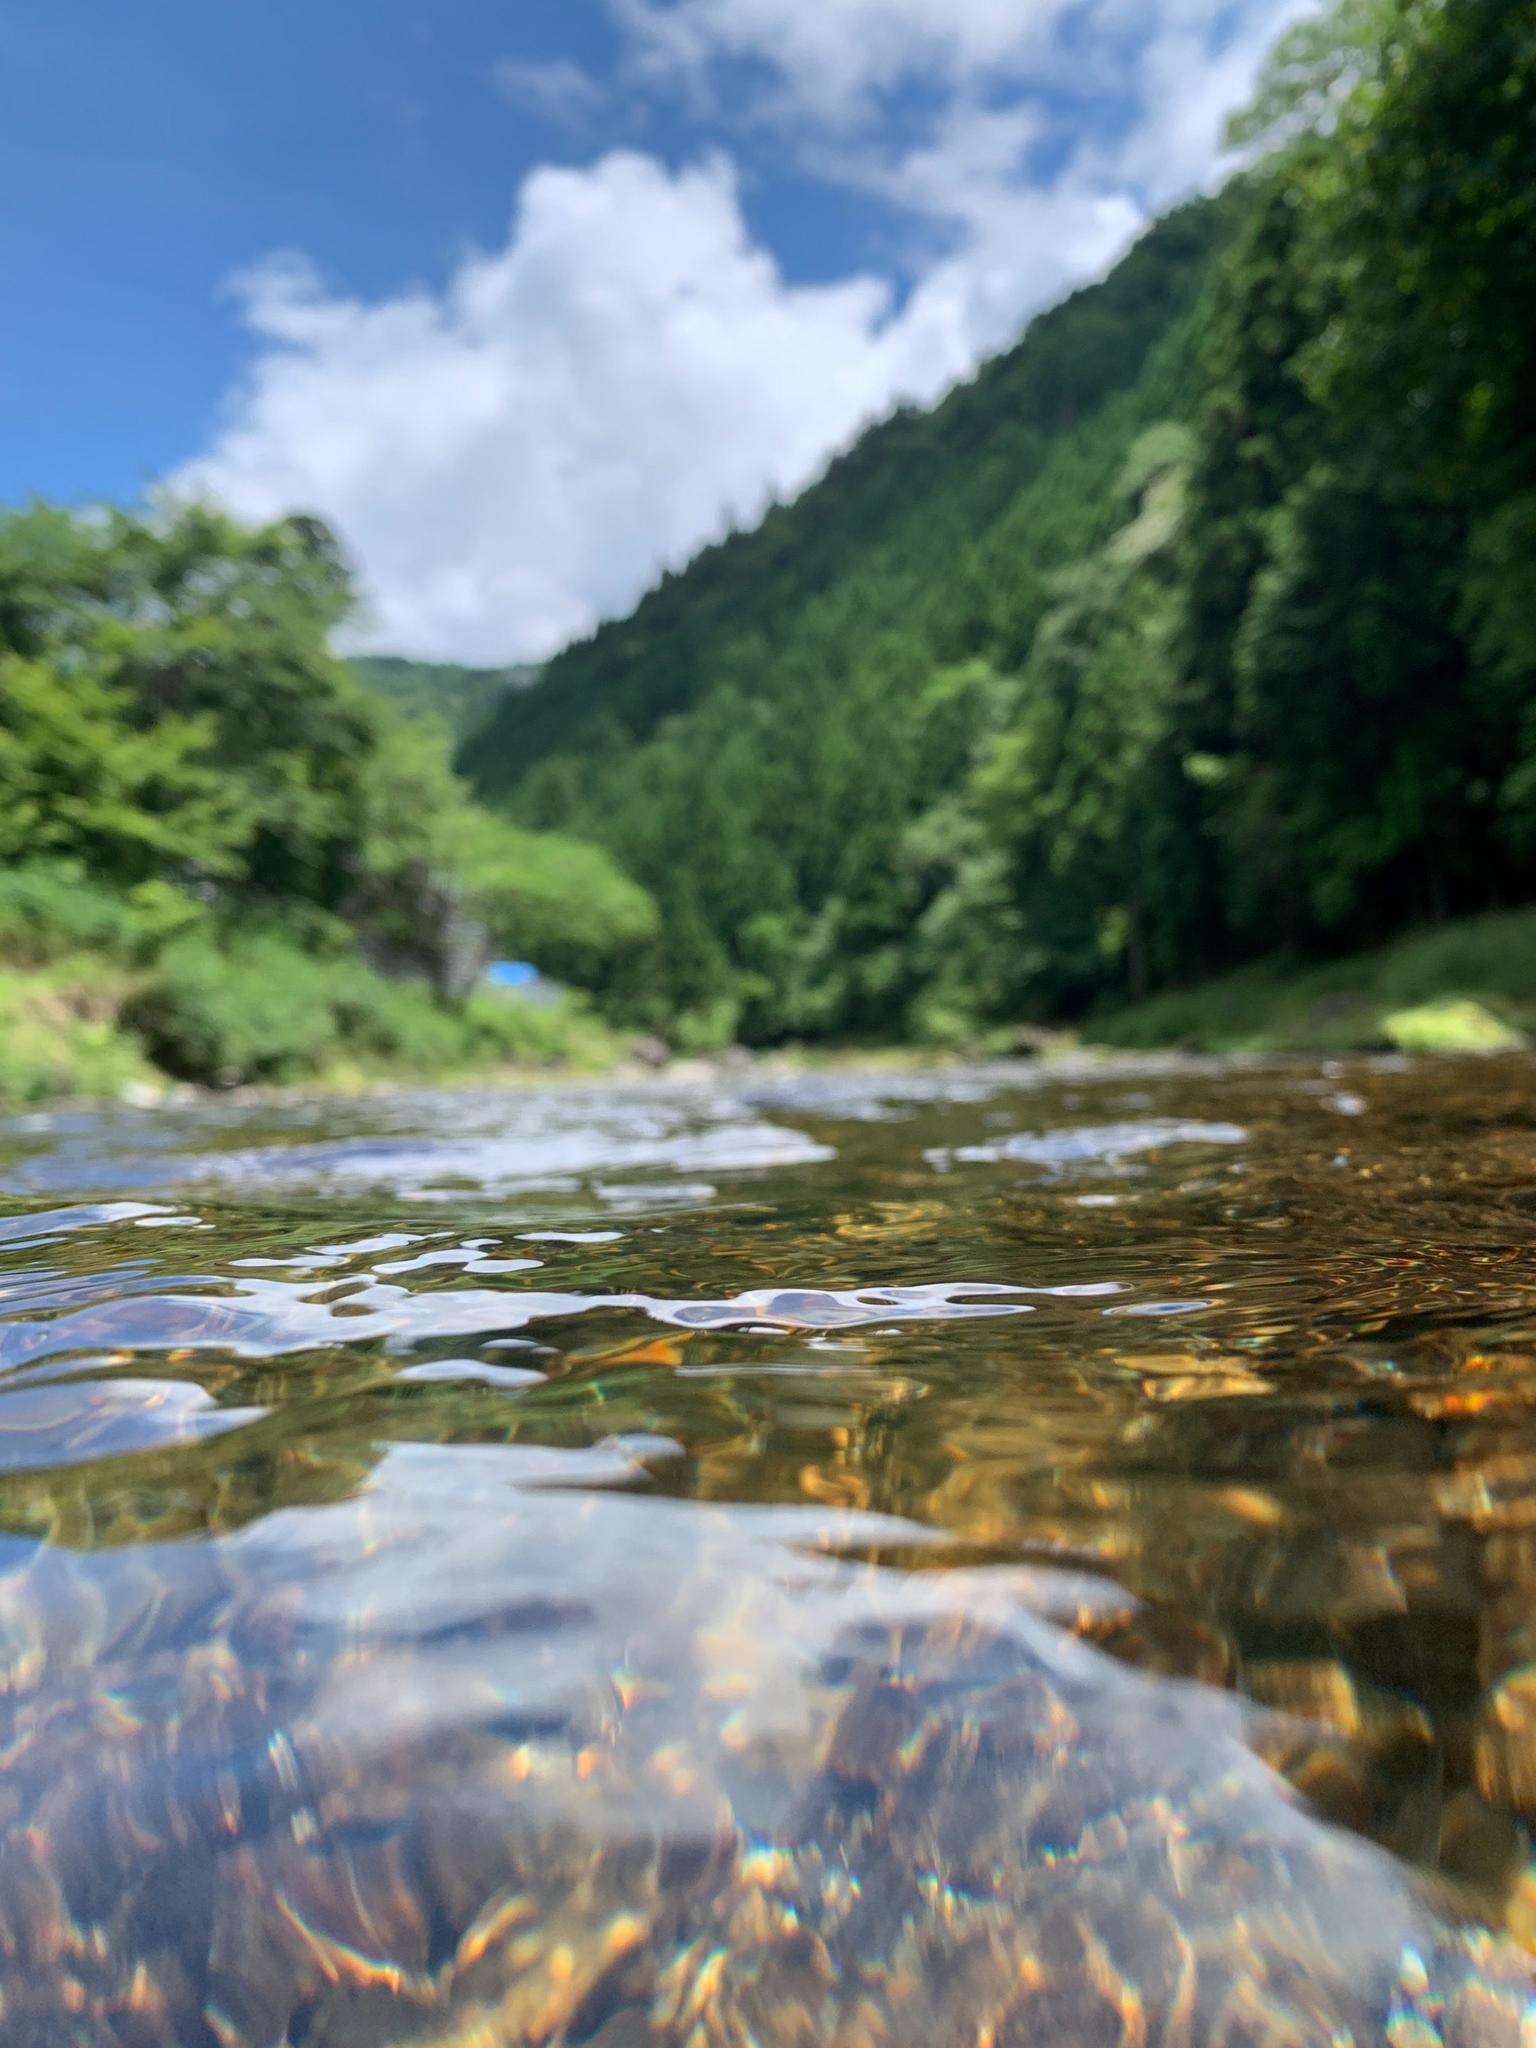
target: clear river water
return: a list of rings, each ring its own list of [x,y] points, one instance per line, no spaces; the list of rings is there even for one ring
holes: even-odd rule
[[[6,2048],[894,2048],[1290,2044],[1532,2048],[1536,2010],[1536,1062],[1190,1063],[735,1075],[718,1080],[50,1112],[0,1122],[0,2043]]]

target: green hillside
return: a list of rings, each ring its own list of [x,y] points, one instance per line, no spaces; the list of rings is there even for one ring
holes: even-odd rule
[[[537,667],[481,668],[456,664],[414,661],[392,656],[354,657],[352,667],[366,689],[388,702],[399,713],[410,718],[430,717],[446,727],[457,741],[467,740],[484,725],[504,693],[528,688],[539,676]]]
[[[973,643],[992,621],[992,595],[979,584],[955,590],[943,573],[965,561],[983,534],[1014,510],[1022,488],[1082,422],[1136,382],[1149,354],[1187,307],[1222,232],[1222,208],[1188,206],[1159,225],[1103,285],[1081,293],[1036,321],[1023,345],[991,362],[929,415],[906,409],[866,434],[795,506],[773,508],[758,529],[705,550],[683,574],[666,576],[629,619],[606,626],[550,663],[538,688],[501,707],[486,746],[499,757],[486,786],[504,787],[531,762],[572,746],[584,749],[613,733],[644,740],[665,716],[692,709],[722,686],[721,663],[736,657],[765,679],[782,667],[787,644],[821,625],[806,609],[867,583],[878,612],[849,623],[851,640],[866,637],[871,624],[906,623],[916,607],[956,652]]]
[[[576,830],[609,846],[663,903],[666,944],[631,966],[614,996],[647,1022],[672,1025],[681,1011],[699,1037],[903,1029],[889,976],[909,933],[913,900],[903,878],[903,835],[961,774],[1001,679],[1023,661],[1051,601],[1052,576],[1099,536],[1125,452],[1140,430],[1194,396],[1191,308],[1237,210],[1230,201],[1188,207],[1161,223],[1108,279],[1036,321],[1023,345],[992,362],[930,415],[905,410],[868,433],[811,492],[662,581],[633,614],[559,656],[534,688],[502,702],[463,765],[485,799],[506,801],[521,820]]]
[[[1286,38],[1245,126],[1272,154],[1219,200],[1184,208],[1157,225],[1101,286],[1076,294],[932,413],[905,412],[871,431],[807,495],[663,581],[633,614],[558,657],[532,689],[502,698],[464,766],[482,794],[528,825],[572,831],[606,845],[661,904],[662,938],[621,958],[604,991],[614,1012],[672,1029],[684,1043],[820,1035],[955,1036],[1002,1017],[1074,1017],[1284,949],[1303,959],[1379,942],[1399,929],[1536,895],[1536,646],[1527,594],[1536,557],[1532,224],[1536,214],[1536,33],[1528,7],[1496,0],[1350,0]]]

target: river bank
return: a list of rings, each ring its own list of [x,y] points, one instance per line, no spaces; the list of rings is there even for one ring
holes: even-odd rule
[[[627,1043],[599,1020],[578,996],[537,1003],[484,991],[457,1005],[440,1004],[422,987],[388,981],[352,960],[312,961],[285,949],[281,961],[198,956],[186,961],[183,972],[152,979],[90,952],[24,970],[0,965],[0,1107],[27,1108],[66,1099],[150,1101],[170,1096],[287,1086],[341,1093],[409,1080],[446,1080],[514,1069],[532,1074],[610,1072],[623,1060]]]
[[[1512,1052],[1536,1040],[1536,907],[1454,921],[1407,933],[1383,947],[1320,963],[1279,957],[1091,1019],[1081,1034],[1090,1041],[1125,1050],[1176,1049],[1205,1052]]]
[[[752,1065],[923,1064],[979,1053],[1185,1050],[1216,1053],[1467,1052],[1516,1050],[1536,1039],[1536,912],[1535,908],[1465,920],[1406,935],[1383,948],[1318,964],[1274,958],[1132,1007],[1093,1016],[1069,1031],[1013,1026],[966,1047],[792,1048],[767,1055],[731,1048],[711,1057],[671,1058],[661,1042],[637,1039],[606,1026],[577,996],[537,1004],[484,992],[449,1010],[421,990],[349,969],[300,988],[256,959],[227,965],[215,979],[187,975],[176,989],[176,1036],[161,1015],[158,1046],[136,982],[117,963],[88,952],[35,969],[0,968],[0,1105],[25,1108],[69,1098],[151,1101],[199,1089],[288,1088],[348,1093],[416,1081],[662,1072],[678,1081]]]

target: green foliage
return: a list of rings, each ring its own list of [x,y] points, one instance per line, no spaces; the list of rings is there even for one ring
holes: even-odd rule
[[[0,963],[13,968],[38,967],[78,953],[93,952],[120,966],[147,956],[161,943],[199,921],[202,908],[187,895],[150,882],[127,894],[94,881],[78,861],[53,861],[0,869]]]
[[[1333,130],[1353,93],[1377,71],[1393,18],[1392,0],[1339,0],[1329,11],[1305,17],[1282,34],[1266,60],[1252,101],[1228,122],[1227,142],[1233,148],[1282,145],[1305,136]]]
[[[252,829],[236,795],[211,764],[215,736],[208,721],[167,716],[145,731],[136,727],[132,695],[111,676],[65,659],[50,661],[0,654],[0,860],[71,856],[132,883],[169,871],[227,876],[238,868],[238,852]]]
[[[405,964],[414,964],[440,987],[454,981],[453,950],[461,946],[532,960],[547,974],[586,987],[602,986],[622,960],[654,939],[659,923],[654,902],[600,847],[563,835],[528,831],[469,803],[449,761],[447,735],[429,722],[385,725],[379,737],[360,817],[359,879],[351,904],[385,954]]]
[[[588,1035],[568,1008],[532,1015],[463,999],[491,943],[512,945],[574,981],[603,976],[620,954],[651,942],[656,921],[651,901],[594,846],[517,829],[476,810],[447,762],[448,733],[430,719],[404,720],[364,690],[329,643],[351,600],[345,568],[324,529],[302,518],[250,530],[196,506],[143,518],[115,512],[78,516],[42,506],[0,516],[0,966],[37,973],[36,998],[10,1016],[13,1043],[0,1066],[0,1096],[31,1096],[46,1086],[94,1088],[142,1070],[130,1030],[168,1072],[200,1080],[286,1079],[314,1073],[338,1057],[444,1067],[526,1053],[539,1059]],[[69,990],[89,980],[93,961],[112,1000],[81,1019]],[[50,1017],[56,1025],[57,1058],[43,1057]]]
[[[659,903],[661,942],[626,957],[605,988],[617,1014],[695,1043],[817,1035],[895,1036],[913,1030],[930,980],[957,980],[940,934],[963,927],[982,951],[988,923],[974,905],[926,915],[952,876],[912,830],[959,785],[1053,599],[1055,573],[1105,538],[1107,498],[1140,429],[1170,415],[1192,370],[1189,318],[1204,267],[1229,224],[1224,207],[1203,205],[1170,216],[1104,285],[1077,295],[927,417],[905,411],[871,433],[797,506],[772,510],[760,529],[707,551],[684,576],[667,578],[634,615],[557,658],[534,688],[503,699],[485,733],[459,758],[481,792],[531,827],[576,832],[605,846]],[[1011,956],[989,973],[998,1002],[1015,996],[1021,977]],[[991,903],[980,871],[955,849],[967,882]]]
[[[1008,1007],[1070,1011],[1122,970],[1134,988],[1145,989],[1153,958],[1170,949],[1163,882],[1170,811],[1180,792],[1169,770],[1175,617],[1172,577],[1190,454],[1188,436],[1164,423],[1150,428],[1133,444],[1112,497],[1128,516],[1094,556],[1060,573],[1001,725],[978,746],[958,802],[973,823],[971,890],[979,882],[1021,937]],[[942,897],[928,913],[930,934],[946,910]]]
[[[178,941],[167,948],[123,1008],[121,1022],[139,1037],[158,1066],[178,1078],[220,1086],[257,1081],[291,1082],[326,1073],[345,1061],[361,1069],[450,1073],[505,1061],[597,1063],[609,1044],[575,999],[546,1005],[485,993],[461,1003],[443,1002],[421,985],[389,979],[373,971],[352,950],[330,954],[305,951],[277,932],[245,931],[223,948],[205,934]]]
[[[348,602],[346,577],[324,532],[302,520],[251,530],[194,507],[144,521],[119,513],[83,518],[39,507],[0,517],[0,861],[51,855],[80,859],[92,873],[127,886],[154,878],[215,888],[239,886],[337,904],[346,892],[358,801],[376,731],[369,705],[326,645]]]
[[[596,845],[561,835],[523,830],[481,810],[462,813],[450,847],[465,901],[489,931],[498,950],[537,962],[545,972],[587,987],[601,982],[617,958],[650,944],[660,931],[655,902]]]
[[[1349,277],[1349,296],[1315,350],[1310,367],[1320,391],[1386,438],[1392,460],[1442,494],[1458,493],[1483,502],[1536,482],[1536,382],[1531,375],[1536,304],[1536,17],[1526,0],[1396,0],[1387,12],[1380,53],[1360,90],[1344,105],[1334,143],[1309,192]]]
[[[235,956],[222,952],[205,938],[186,939],[170,946],[128,1006],[125,1021],[140,1035],[157,1064],[179,1078],[230,1085],[249,1080],[288,1080],[314,1070],[339,1036],[337,976],[330,965],[276,939],[257,937],[246,942]]]
[[[1401,1043],[1405,1049],[1433,1051],[1496,1050],[1536,1036],[1536,909],[1496,913],[1409,932],[1381,949],[1313,965],[1283,955],[1255,963],[1190,989],[1166,991],[1134,1007],[1096,1012],[1084,1027],[1089,1038],[1116,1048],[1145,1049],[1172,1045],[1198,1051],[1370,1051]]]

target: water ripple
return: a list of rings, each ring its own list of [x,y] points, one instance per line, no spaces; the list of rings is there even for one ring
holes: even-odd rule
[[[1350,2040],[1493,2047],[1529,2031],[1530,1963],[1482,1927],[1531,1928],[1533,1500],[1536,1496],[1536,1141],[1527,1065],[1454,1070],[1090,1068],[1062,1074],[821,1075],[676,1087],[184,1105],[163,1113],[78,1111],[0,1126],[0,1177],[26,1195],[0,1229],[0,2035],[21,2042],[536,2042],[545,2048],[845,2042]]]
[[[436,1338],[494,1334],[539,1322],[617,1310],[633,1310],[658,1323],[690,1330],[819,1330],[1026,1313],[1028,1305],[1009,1299],[1022,1290],[997,1283],[958,1283],[837,1290],[789,1287],[757,1289],[722,1299],[665,1299],[628,1291],[608,1294],[450,1289],[418,1295],[401,1286],[359,1279],[339,1290],[328,1280],[322,1287],[242,1276],[222,1283],[219,1295],[161,1293],[117,1297],[44,1320],[20,1318],[0,1324],[0,1372],[73,1351],[213,1350],[251,1359],[384,1338],[405,1345]]]

